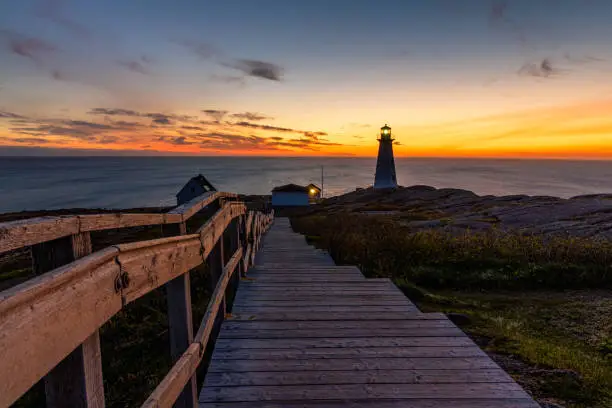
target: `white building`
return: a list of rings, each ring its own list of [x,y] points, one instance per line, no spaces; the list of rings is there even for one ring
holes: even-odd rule
[[[307,206],[309,205],[310,198],[309,193],[309,187],[301,186],[294,184],[289,184],[276,187],[272,190],[272,207],[284,207]]]

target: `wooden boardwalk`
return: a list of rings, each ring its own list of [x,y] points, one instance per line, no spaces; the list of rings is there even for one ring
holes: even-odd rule
[[[254,267],[241,283],[234,303],[232,315],[223,324],[199,399],[201,407],[238,408],[330,407],[427,408],[442,407],[465,408],[500,407],[526,408],[539,406],[511,378],[442,313],[422,313],[388,279],[366,279],[356,267],[336,266],[327,254],[308,245],[303,236],[292,232],[287,219],[277,218],[267,235]]]

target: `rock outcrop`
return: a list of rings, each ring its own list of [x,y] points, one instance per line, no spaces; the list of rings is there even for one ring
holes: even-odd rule
[[[502,230],[512,230],[529,234],[550,234],[608,239],[612,239],[612,194],[586,195],[566,199],[548,196],[511,195],[507,196],[480,196],[469,190],[444,188],[438,189],[428,186],[417,185],[386,190],[362,189],[340,196],[327,199],[312,211],[323,209],[327,212],[340,211],[349,211],[375,215],[384,215],[397,217],[399,221],[417,230],[437,228],[444,228],[451,231],[468,230],[480,231],[493,229]]]

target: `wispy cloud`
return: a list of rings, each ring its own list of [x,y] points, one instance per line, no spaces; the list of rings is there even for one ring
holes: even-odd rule
[[[41,66],[46,57],[59,51],[58,47],[51,43],[40,38],[26,36],[10,30],[0,29],[0,36],[4,41],[7,48],[11,53],[28,59],[34,62],[37,66]]]
[[[187,40],[179,40],[175,39],[171,41],[184,47],[201,59],[206,60],[223,55],[222,51],[213,45],[206,42],[201,41]]]
[[[69,18],[65,15],[66,7],[66,2],[62,0],[40,0],[35,8],[35,15],[41,18],[49,20],[62,27],[73,34],[76,37],[81,39],[90,37],[91,34],[88,28],[84,25],[76,21]]]
[[[234,61],[222,64],[228,67],[238,70],[248,76],[264,79],[275,81],[281,81],[283,74],[283,69],[277,64],[257,60],[239,59]]]
[[[552,62],[549,58],[546,58],[536,63],[528,63],[521,66],[517,72],[522,76],[528,76],[545,78],[549,78],[556,75],[563,73],[565,71],[555,67]]]
[[[273,118],[262,114],[251,112],[246,112],[242,113],[234,113],[229,116],[233,118],[236,119],[251,121],[272,120]]]
[[[219,122],[228,114],[227,110],[207,109],[206,109],[201,111],[203,112],[202,113],[209,117],[217,122]]]
[[[150,75],[150,71],[146,65],[144,64],[148,64],[148,59],[144,56],[137,60],[123,60],[117,61],[118,65],[123,67],[130,71],[144,75]]]
[[[18,114],[12,112],[0,110],[0,118],[17,119],[19,119],[24,118],[24,117]]]

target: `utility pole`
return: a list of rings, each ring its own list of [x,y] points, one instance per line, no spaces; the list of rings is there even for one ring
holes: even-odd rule
[[[324,196],[324,167],[325,166],[321,165],[321,198],[325,197]]]

